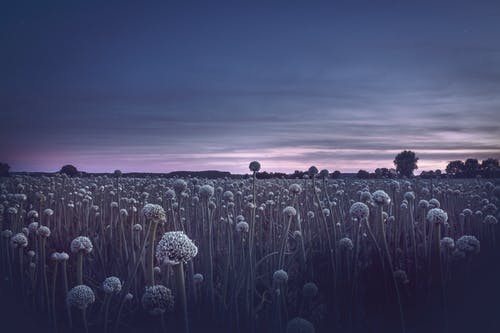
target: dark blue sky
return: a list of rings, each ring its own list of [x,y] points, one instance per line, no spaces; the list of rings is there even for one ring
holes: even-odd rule
[[[420,169],[443,168],[450,159],[500,157],[500,1],[377,1],[171,1],[30,1],[3,2],[0,12],[0,113],[0,159],[9,163],[14,170],[56,170],[68,162],[86,171],[158,171],[220,169],[245,173],[249,160],[259,159],[266,170],[292,171],[310,166],[348,171],[391,165],[396,152],[408,148],[418,152]]]

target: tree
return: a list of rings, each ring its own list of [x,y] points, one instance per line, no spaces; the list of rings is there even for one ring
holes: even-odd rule
[[[357,174],[357,178],[362,179],[366,179],[370,178],[370,173],[368,171],[364,170],[359,170]]]
[[[61,168],[60,173],[61,173],[65,174],[71,177],[77,176],[78,175],[78,171],[76,167],[72,165],[65,165]]]
[[[417,162],[419,158],[418,158],[414,152],[405,150],[400,153],[395,157],[394,164],[396,167],[397,174],[401,176],[412,177],[414,170],[418,169]]]
[[[465,166],[463,162],[459,160],[455,160],[448,163],[445,170],[447,174],[453,177],[457,177],[461,176],[464,172]]]
[[[0,177],[5,177],[9,176],[9,174],[10,166],[6,163],[1,163],[0,161]]]
[[[464,166],[465,176],[468,178],[473,178],[477,176],[479,169],[479,163],[477,159],[474,159],[470,158],[465,161]]]
[[[487,159],[482,161],[481,166],[481,172],[484,177],[489,178],[494,178],[496,174],[498,174],[500,170],[499,162],[498,159],[489,158]]]
[[[339,179],[341,176],[341,172],[337,170],[335,170],[332,174],[332,178],[335,179]]]

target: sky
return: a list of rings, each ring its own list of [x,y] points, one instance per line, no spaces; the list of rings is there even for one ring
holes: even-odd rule
[[[133,171],[160,172],[215,169],[237,173],[247,173],[249,161],[260,160],[263,170],[289,172],[306,169],[310,166],[350,172],[393,166],[394,156],[404,148],[417,152],[419,170],[444,169],[449,160],[500,156],[500,1],[356,1],[66,1],[18,1],[2,2],[0,13],[0,161],[8,163],[13,171],[55,171],[65,164],[73,164],[80,170],[92,172]]]

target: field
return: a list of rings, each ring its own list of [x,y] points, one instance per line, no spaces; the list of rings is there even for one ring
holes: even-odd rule
[[[56,332],[132,332],[146,330],[153,332],[433,332],[458,331],[478,313],[489,314],[488,298],[474,304],[476,291],[496,297],[499,289],[486,272],[495,271],[489,263],[497,257],[499,187],[495,180],[403,179],[363,180],[330,178],[327,172],[312,167],[305,179],[255,179],[260,164],[252,162],[249,167],[254,176],[246,179],[146,178],[125,178],[118,175],[78,178],[56,175],[48,177],[14,176],[0,179],[1,269],[3,297],[24,320],[34,317],[42,328]],[[484,322],[470,327],[486,327]]]

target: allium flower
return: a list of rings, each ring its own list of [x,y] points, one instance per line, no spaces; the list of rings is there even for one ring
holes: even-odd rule
[[[29,231],[33,233],[35,233],[37,230],[39,226],[39,223],[37,222],[31,222],[28,226]]]
[[[339,246],[341,250],[345,250],[350,251],[353,249],[353,243],[351,239],[347,237],[345,237],[339,240]]]
[[[13,233],[12,232],[11,230],[5,229],[7,230],[3,230],[2,233],[2,237],[6,239],[11,238]]]
[[[286,328],[286,333],[315,333],[315,329],[312,323],[305,319],[298,317],[296,317],[288,322]]]
[[[214,194],[214,188],[210,185],[207,184],[200,187],[199,192],[200,197],[206,199],[207,199],[211,198]]]
[[[250,171],[255,172],[256,172],[260,171],[261,167],[260,163],[257,161],[252,161],[251,163],[250,161],[249,167]]]
[[[465,215],[463,216],[469,217],[473,215],[473,213],[471,209],[467,208],[465,209],[461,212]]]
[[[423,209],[427,209],[429,206],[429,202],[427,200],[421,199],[423,200],[420,200],[418,204],[419,208]]]
[[[204,279],[203,275],[201,273],[197,273],[193,275],[193,282],[196,284],[202,283]]]
[[[13,236],[12,237],[10,241],[11,241],[11,246],[15,248],[24,247],[24,248],[27,247],[28,243],[28,240],[24,233],[18,233]]]
[[[133,229],[134,231],[139,232],[143,230],[142,225],[140,224],[134,224]]]
[[[444,224],[448,221],[448,216],[446,212],[439,208],[431,208],[427,214],[427,219],[430,223],[439,224]]]
[[[225,191],[223,194],[223,196],[224,200],[228,201],[232,201],[234,200],[234,196],[233,192],[229,191]]]
[[[326,216],[330,216],[330,210],[327,208],[323,208],[322,211],[322,213]]]
[[[156,257],[159,262],[162,263],[174,264],[185,263],[187,262],[197,255],[198,249],[194,243],[181,231],[175,231],[171,232],[167,232],[163,235],[156,248]]]
[[[289,190],[292,194],[296,195],[300,194],[302,190],[300,185],[295,183],[289,186]]]
[[[249,226],[247,222],[243,221],[236,223],[236,231],[239,233],[245,232],[246,234],[249,230]]]
[[[166,215],[164,210],[161,205],[147,203],[149,204],[144,205],[143,209],[142,210],[143,215],[145,216],[147,220],[151,220],[152,222],[157,223],[161,222],[162,223],[166,222]]]
[[[487,224],[493,225],[498,223],[498,221],[496,217],[492,215],[487,215],[484,219],[484,221],[483,222]]]
[[[27,214],[27,217],[31,219],[35,219],[39,217],[38,212],[34,210],[30,210]]]
[[[440,203],[437,199],[433,198],[431,199],[430,199],[428,203],[429,203],[429,207],[434,208],[440,208]]]
[[[406,192],[404,195],[404,199],[410,202],[411,201],[415,200],[415,196],[414,192]]]
[[[36,232],[38,236],[46,238],[50,236],[51,235],[51,231],[48,227],[44,226],[40,226],[37,230]]]
[[[389,196],[385,191],[381,190],[376,190],[378,191],[373,192],[372,197],[373,200],[376,205],[382,206],[390,205],[388,204],[392,201],[391,200]]]
[[[45,214],[43,215],[51,216],[55,213],[54,212],[52,209],[48,208],[46,209],[45,209],[43,213]]]
[[[466,254],[476,254],[480,252],[480,242],[475,236],[469,235],[465,235],[461,237],[456,241],[456,249],[465,253]]]
[[[455,246],[455,243],[453,239],[449,237],[445,237],[440,240],[440,244],[441,250],[453,250]]]
[[[372,196],[370,192],[366,191],[362,191],[360,195],[360,201],[364,202],[368,202],[372,200]]]
[[[83,236],[79,236],[72,240],[70,247],[73,253],[77,253],[81,251],[88,253],[92,252],[93,248],[93,246],[91,240],[87,237]]]
[[[357,202],[353,204],[352,205],[349,211],[349,212],[351,216],[358,219],[359,220],[366,218],[368,218],[369,214],[369,209],[367,205],[361,202]]]
[[[316,284],[312,282],[308,282],[303,285],[302,291],[302,295],[307,298],[314,298],[318,293],[318,288]]]
[[[283,284],[287,282],[288,280],[288,276],[287,272],[281,269],[276,271],[273,274],[273,281],[278,284]]]
[[[154,286],[147,287],[142,297],[142,306],[149,314],[154,315],[161,315],[167,312],[171,312],[173,310],[174,302],[174,297],[170,289],[162,285],[152,285]]]
[[[176,195],[174,190],[168,190],[165,194],[165,196],[167,200],[171,200],[175,199]]]
[[[309,211],[308,210],[307,215],[309,219],[314,219],[315,215],[313,211]]]
[[[179,193],[184,192],[187,188],[187,182],[182,179],[176,179],[173,184],[173,189],[174,187],[175,192]]]
[[[294,216],[298,213],[297,212],[295,208],[291,206],[288,206],[283,209],[283,214],[289,216],[289,217]]]
[[[118,278],[114,276],[110,276],[105,279],[102,286],[103,290],[106,294],[110,294],[114,293],[116,294],[120,292],[122,288],[122,284],[119,278]]]
[[[66,300],[67,304],[71,307],[76,307],[82,310],[87,308],[91,304],[95,302],[95,295],[92,289],[85,285],[77,285],[70,290],[66,296]]]

